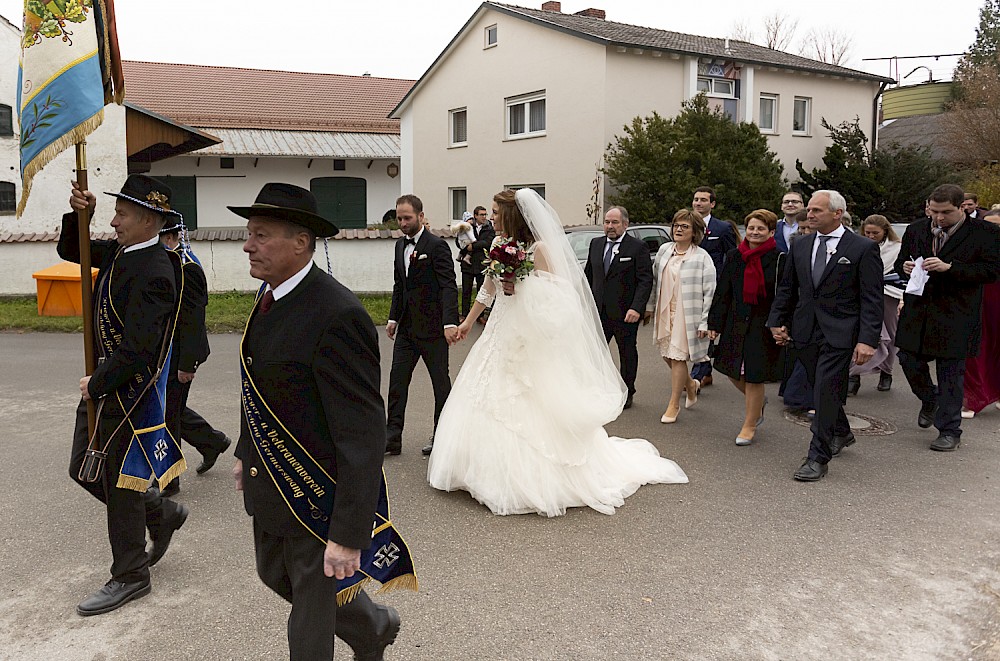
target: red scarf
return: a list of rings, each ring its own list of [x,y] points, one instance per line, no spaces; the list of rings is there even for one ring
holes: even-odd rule
[[[754,305],[766,298],[766,289],[764,273],[761,264],[761,256],[770,251],[776,249],[776,240],[772,237],[756,248],[752,249],[746,239],[737,246],[745,264],[743,290],[743,301],[747,304]]]

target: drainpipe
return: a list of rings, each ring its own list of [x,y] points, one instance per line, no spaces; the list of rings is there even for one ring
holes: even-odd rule
[[[882,82],[878,91],[873,100],[873,114],[871,138],[871,143],[870,158],[873,165],[874,161],[874,156],[877,144],[877,128],[879,123],[878,104],[879,100],[889,83],[890,82]]]

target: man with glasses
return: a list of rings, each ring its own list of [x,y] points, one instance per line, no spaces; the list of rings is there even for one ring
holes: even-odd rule
[[[471,306],[473,283],[477,290],[481,288],[484,280],[483,268],[483,262],[495,236],[495,232],[492,226],[488,221],[488,212],[484,206],[476,206],[472,214],[471,223],[475,240],[463,246],[456,237],[456,245],[459,249],[459,256],[455,259],[459,260],[462,277],[462,297],[460,323],[468,314]]]
[[[791,238],[797,231],[799,226],[796,217],[804,207],[804,198],[800,192],[790,190],[783,195],[781,206],[781,211],[784,217],[778,221],[774,238],[781,253],[788,253]]]
[[[972,219],[962,208],[966,196],[961,188],[954,185],[941,185],[931,194],[927,207],[929,218],[913,222],[906,230],[894,269],[902,276],[909,278],[916,269],[923,269],[929,276],[921,292],[905,293],[896,339],[900,364],[913,392],[922,402],[917,422],[921,428],[935,427],[939,434],[929,448],[938,451],[954,451],[960,445],[965,359],[978,355],[981,335],[981,305],[983,286],[996,280],[1000,274],[1000,232],[994,225]],[[929,367],[931,360],[935,363],[937,386],[931,381]]]

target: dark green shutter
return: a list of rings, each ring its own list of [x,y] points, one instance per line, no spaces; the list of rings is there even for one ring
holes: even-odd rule
[[[171,188],[173,197],[171,201],[171,208],[179,212],[183,215],[184,222],[188,230],[194,230],[198,228],[197,215],[197,195],[196,176],[159,176],[158,178]]]
[[[339,228],[365,228],[367,224],[367,207],[366,180],[362,178],[346,177],[323,177],[310,180],[310,189],[316,198],[320,215],[331,221]]]

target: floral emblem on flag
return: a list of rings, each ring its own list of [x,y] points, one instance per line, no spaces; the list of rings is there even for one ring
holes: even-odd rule
[[[93,8],[93,0],[49,0],[43,4],[42,0],[25,0],[22,46],[25,49],[42,42],[42,38],[58,38],[72,46],[73,31],[67,29],[67,23],[82,23],[86,21],[88,13]]]

